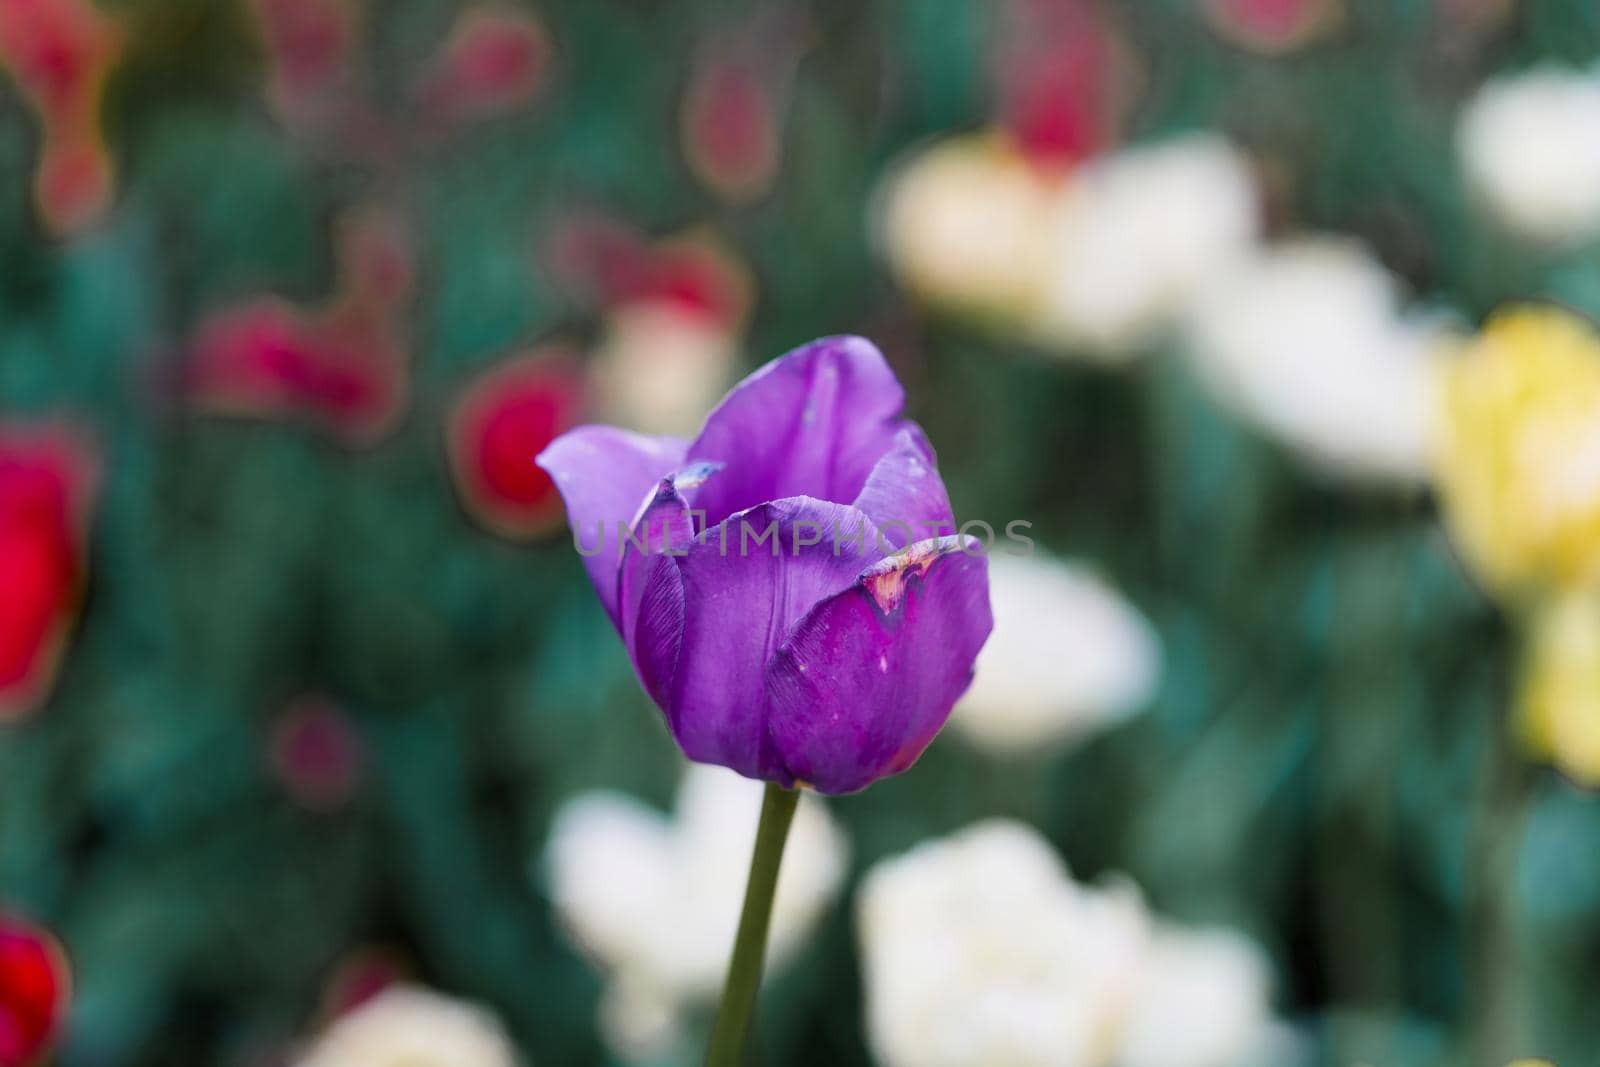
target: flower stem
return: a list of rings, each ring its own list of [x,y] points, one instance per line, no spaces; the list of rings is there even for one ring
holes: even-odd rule
[[[766,950],[771,913],[784,847],[800,793],[769,783],[766,787],[739,926],[706,1061],[708,1067],[736,1067],[742,1057],[750,1019],[758,991]]]

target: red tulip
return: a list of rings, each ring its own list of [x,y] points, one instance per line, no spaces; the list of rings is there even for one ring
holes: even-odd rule
[[[1113,146],[1119,138],[1131,78],[1123,49],[1102,15],[1083,0],[1012,0],[1002,8],[1005,13],[993,59],[998,85],[1000,122],[1029,160],[1049,168],[1072,166]]]
[[[497,365],[468,386],[457,402],[449,424],[449,452],[456,483],[466,508],[489,529],[511,539],[528,539],[560,526],[564,505],[548,475],[532,461],[555,438],[574,426],[584,406],[585,386],[578,366],[562,351],[537,350]]]
[[[102,216],[110,201],[113,182],[112,167],[101,128],[100,109],[104,82],[120,51],[120,38],[110,21],[86,0],[0,0],[0,66],[7,68],[39,114],[43,131],[41,156],[36,176],[35,196],[47,225],[57,233],[76,233]]]
[[[764,75],[765,65],[732,56],[711,56],[697,67],[686,91],[682,117],[685,151],[691,170],[700,181],[724,198],[736,201],[754,199],[768,191],[778,171],[781,150],[780,103]]]
[[[360,787],[364,756],[360,735],[346,713],[330,701],[315,696],[296,701],[277,721],[272,728],[270,749],[271,765],[276,777],[292,798],[304,808],[314,811],[333,811],[345,805]]]
[[[781,3],[710,39],[698,52],[683,99],[680,118],[685,157],[694,176],[713,192],[730,201],[748,201],[760,197],[772,187],[781,163],[784,128],[795,69],[806,33],[797,13]]]
[[[369,209],[346,223],[341,236],[341,282],[334,300],[323,309],[305,312],[274,296],[258,297],[216,313],[201,325],[194,341],[186,377],[187,392],[200,410],[226,415],[301,419],[325,429],[352,445],[370,444],[391,431],[403,414],[409,394],[409,373],[402,318],[413,286],[411,255],[396,221],[381,210]]]
[[[704,234],[687,234],[657,244],[634,287],[623,295],[616,304],[667,303],[729,328],[741,326],[748,312],[752,296],[749,273],[722,244]]]
[[[438,112],[450,118],[483,118],[512,111],[531,100],[548,78],[551,55],[550,41],[542,25],[525,12],[489,6],[469,8],[460,15],[424,86],[422,96]]]
[[[1243,47],[1266,53],[1285,53],[1301,47],[1335,22],[1341,13],[1341,0],[1204,0],[1206,16],[1220,35]]]
[[[50,688],[76,611],[87,570],[85,543],[95,475],[94,462],[81,444],[59,429],[26,429],[0,423],[0,588],[7,592],[0,600],[0,721],[20,718],[39,706]]]
[[[597,214],[578,214],[557,224],[548,247],[547,262],[557,284],[581,300],[609,312],[643,304],[666,304],[733,330],[743,324],[754,295],[749,271],[719,240],[700,230],[654,242],[624,222]]]
[[[39,1062],[58,1034],[70,1000],[70,977],[67,959],[59,943],[46,932],[20,920],[0,915],[0,1067],[29,1067]]]
[[[329,102],[348,81],[357,28],[356,12],[350,0],[251,0],[271,71],[269,97],[276,111],[285,121],[296,122],[309,118]]]

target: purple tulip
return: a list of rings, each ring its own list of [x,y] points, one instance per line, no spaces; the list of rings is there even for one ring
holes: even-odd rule
[[[836,337],[810,343],[770,363],[739,384],[709,416],[697,440],[643,436],[603,426],[583,426],[557,439],[537,458],[563,495],[575,540],[602,603],[625,642],[644,688],[661,709],[686,756],[789,787],[801,782],[827,794],[848,793],[908,768],[928,745],[971,680],[974,659],[992,628],[985,559],[974,540],[953,535],[953,515],[930,445],[918,426],[900,417],[905,393],[879,351],[864,338]]]

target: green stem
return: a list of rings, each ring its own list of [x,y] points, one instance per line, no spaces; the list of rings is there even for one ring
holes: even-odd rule
[[[750,1019],[758,991],[766,950],[771,913],[784,847],[800,793],[769,783],[766,787],[739,926],[706,1061],[708,1067],[736,1067],[742,1057]]]

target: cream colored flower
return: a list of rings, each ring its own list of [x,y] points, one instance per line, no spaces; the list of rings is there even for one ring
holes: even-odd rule
[[[1171,325],[1206,281],[1242,258],[1254,246],[1259,230],[1259,204],[1254,180],[1247,162],[1228,142],[1214,135],[1196,134],[1129,148],[1086,165],[1073,176],[1066,209],[1059,213],[1048,254],[1046,287],[1035,328],[1036,333],[1109,361],[1127,357],[1153,334]]]
[[[493,1015],[480,1007],[419,988],[402,986],[390,988],[333,1022],[326,1031],[296,1063],[297,1067],[516,1067],[519,1059],[503,1026]]]
[[[1257,951],[1233,934],[1185,931],[1151,920],[1137,891],[1127,884],[1098,888],[1076,884],[1047,842],[1026,824],[996,819],[876,864],[863,882],[856,904],[866,987],[868,1036],[874,1054],[885,1067],[968,1067],[972,1064],[1003,1064],[1009,1067],[1240,1067],[1272,1031],[1267,1006],[1267,967]]]
[[[989,574],[995,629],[978,658],[974,682],[957,707],[950,723],[961,736],[994,755],[1009,756],[1034,753],[1077,740],[1121,721],[1142,709],[1151,699],[1159,679],[1161,655],[1158,639],[1147,621],[1108,584],[1088,570],[1038,555],[1019,557],[996,553],[990,557]]]
[[[1425,480],[1429,468],[1435,355],[1445,336],[1441,326],[1423,319],[1402,317],[1398,282],[1361,244],[1333,238],[1307,238],[1268,248],[1220,275],[1186,317],[1189,347],[1204,378],[1221,401],[1325,472],[1355,479],[1413,483]]]
[[[1459,150],[1468,182],[1488,210],[1504,227],[1529,240],[1555,244],[1587,240],[1600,234],[1600,70],[1579,71],[1547,66],[1487,83],[1462,112],[1458,133]]]
[[[556,814],[545,856],[550,894],[571,939],[608,974],[611,984],[600,1012],[604,1035],[616,1054],[640,1061],[658,1055],[681,1037],[676,1014],[687,1004],[709,1001],[720,988],[736,931],[761,802],[762,785],[722,769],[696,764],[687,773],[671,819],[623,793],[595,792],[573,798]],[[848,846],[818,797],[803,796],[788,838],[772,920],[768,967],[780,967],[796,952],[834,898],[847,867]]]
[[[1600,336],[1587,321],[1556,307],[1532,306],[1498,314],[1443,374],[1436,475],[1451,531],[1467,563],[1489,590],[1518,602],[1556,590],[1600,589]]]
[[[978,133],[946,138],[911,154],[890,175],[879,196],[877,225],[888,262],[901,284],[926,303],[950,311],[974,315],[1014,327],[1035,315],[1047,266],[1049,222],[1061,208],[1064,177],[1039,171],[999,133]]]

